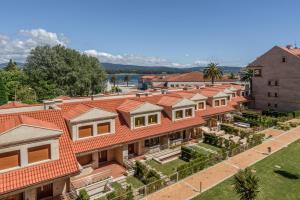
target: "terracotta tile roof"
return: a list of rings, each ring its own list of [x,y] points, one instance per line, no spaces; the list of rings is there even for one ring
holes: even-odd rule
[[[7,131],[20,125],[29,125],[43,128],[59,130],[59,129],[55,124],[45,121],[40,120],[30,117],[23,115],[16,115],[18,116],[13,116],[10,118],[4,121],[0,121],[0,134]]]
[[[74,118],[86,112],[91,109],[92,109],[92,107],[85,104],[82,104],[80,103],[76,105],[71,109],[67,111],[69,112],[64,112],[63,114],[64,118],[69,119],[69,120]]]
[[[12,101],[14,102],[10,102],[6,104],[0,106],[0,109],[5,109],[14,108],[23,107],[30,106],[32,105],[22,103],[20,102]]]
[[[166,115],[167,114],[163,113],[161,123],[160,125],[154,125],[150,127],[140,128],[131,130],[127,125],[123,118],[119,117],[116,118],[116,133],[111,135],[101,136],[84,140],[79,140],[74,142],[74,149],[75,153],[80,153],[89,151],[101,148],[105,148],[120,144],[125,143],[133,142],[144,138],[157,136],[162,134],[199,125],[203,124],[204,120],[200,118],[198,114],[195,114],[198,116],[193,118],[180,120],[176,122],[172,122]]]
[[[130,111],[134,110],[140,106],[144,104],[145,103],[140,101],[129,99],[127,99],[116,109],[122,112],[132,112]]]
[[[158,102],[156,103],[163,106],[172,106],[174,105],[181,100],[183,99],[180,97],[169,96],[171,95],[167,96],[162,96]]]
[[[292,54],[297,56],[300,57],[300,48],[294,48],[280,47],[283,49],[291,53]]]
[[[78,172],[79,170],[76,159],[73,152],[72,143],[70,139],[67,127],[61,113],[61,111],[57,110],[47,110],[45,111],[39,111],[24,113],[12,114],[0,115],[0,119],[1,123],[12,118],[20,115],[51,123],[56,125],[59,129],[63,130],[63,134],[59,137],[59,158],[60,159],[56,160],[34,165],[3,173],[0,174],[0,195],[15,190],[20,189],[51,180]]]
[[[163,77],[163,76],[159,78],[153,79],[154,82],[201,82],[210,81],[209,79],[205,79],[203,73],[198,71],[193,71],[195,72],[191,72],[182,74],[175,74],[167,75]],[[222,76],[224,77],[220,80],[216,80],[216,82],[222,81],[222,82],[226,81],[227,82],[234,82],[238,79],[230,79],[226,76]]]

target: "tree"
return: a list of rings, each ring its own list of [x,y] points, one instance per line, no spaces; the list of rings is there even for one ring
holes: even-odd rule
[[[128,84],[131,78],[129,75],[125,75],[124,78],[124,82],[126,82],[128,88]]]
[[[104,92],[106,88],[106,73],[100,64],[99,59],[81,53],[77,51],[60,45],[57,45],[52,47],[48,46],[39,46],[32,50],[27,58],[24,68],[24,71],[28,78],[27,83],[36,93],[38,100],[48,99],[56,97],[60,95],[77,96],[86,96],[96,94],[100,92]]]
[[[254,73],[255,72],[251,69],[247,69],[241,73],[241,80],[249,83],[250,96],[251,94],[252,96],[252,80]]]
[[[117,79],[115,75],[112,75],[110,79],[111,83],[113,83],[113,87],[117,86],[116,85]]]
[[[244,169],[246,170],[240,170],[234,177],[234,188],[237,193],[240,197],[240,200],[255,200],[259,192],[259,180],[252,171],[248,168]]]
[[[8,101],[8,99],[6,87],[2,78],[0,76],[0,105],[6,104]]]
[[[222,70],[218,67],[218,64],[214,63],[209,63],[207,67],[204,69],[203,74],[204,72],[204,77],[205,79],[209,78],[211,79],[211,83],[214,84],[215,80],[220,79],[222,78],[223,74]]]
[[[236,79],[236,77],[234,73],[232,72],[231,72],[228,77],[230,79]]]
[[[11,71],[18,70],[18,66],[17,66],[16,62],[12,61],[12,59],[10,59],[6,67],[4,67],[4,70],[9,71]]]

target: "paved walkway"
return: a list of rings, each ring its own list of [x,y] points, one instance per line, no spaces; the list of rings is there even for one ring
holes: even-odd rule
[[[272,154],[277,151],[285,147],[296,140],[300,139],[300,127],[298,127],[285,132],[279,133],[279,131],[274,131],[275,135],[274,137],[255,147],[244,152],[219,163],[184,179],[174,184],[152,194],[151,194],[143,199],[148,200],[159,200],[166,199],[179,200],[190,199],[198,195],[199,195],[200,185],[201,181],[201,191],[203,192],[222,182],[228,178],[232,176],[240,170],[238,169],[243,169],[269,156],[267,150],[268,146],[272,148]]]

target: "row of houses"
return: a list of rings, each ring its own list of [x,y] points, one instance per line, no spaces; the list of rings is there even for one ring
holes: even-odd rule
[[[79,99],[63,98],[45,102],[38,105],[30,105],[11,103],[0,107],[0,200],[32,200],[49,198],[53,199],[63,197],[73,189],[79,187],[88,186],[90,182],[100,180],[104,173],[115,179],[124,175],[128,167],[129,160],[180,144],[198,138],[201,134],[201,126],[213,127],[226,118],[227,114],[243,107],[248,102],[245,96],[245,88],[237,84],[225,84],[208,87],[160,93],[141,93],[135,96],[102,97],[98,99]]]

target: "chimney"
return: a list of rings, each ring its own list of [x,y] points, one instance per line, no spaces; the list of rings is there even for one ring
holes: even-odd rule
[[[287,50],[288,49],[291,49],[293,47],[291,46],[293,45],[290,44],[286,45]]]

